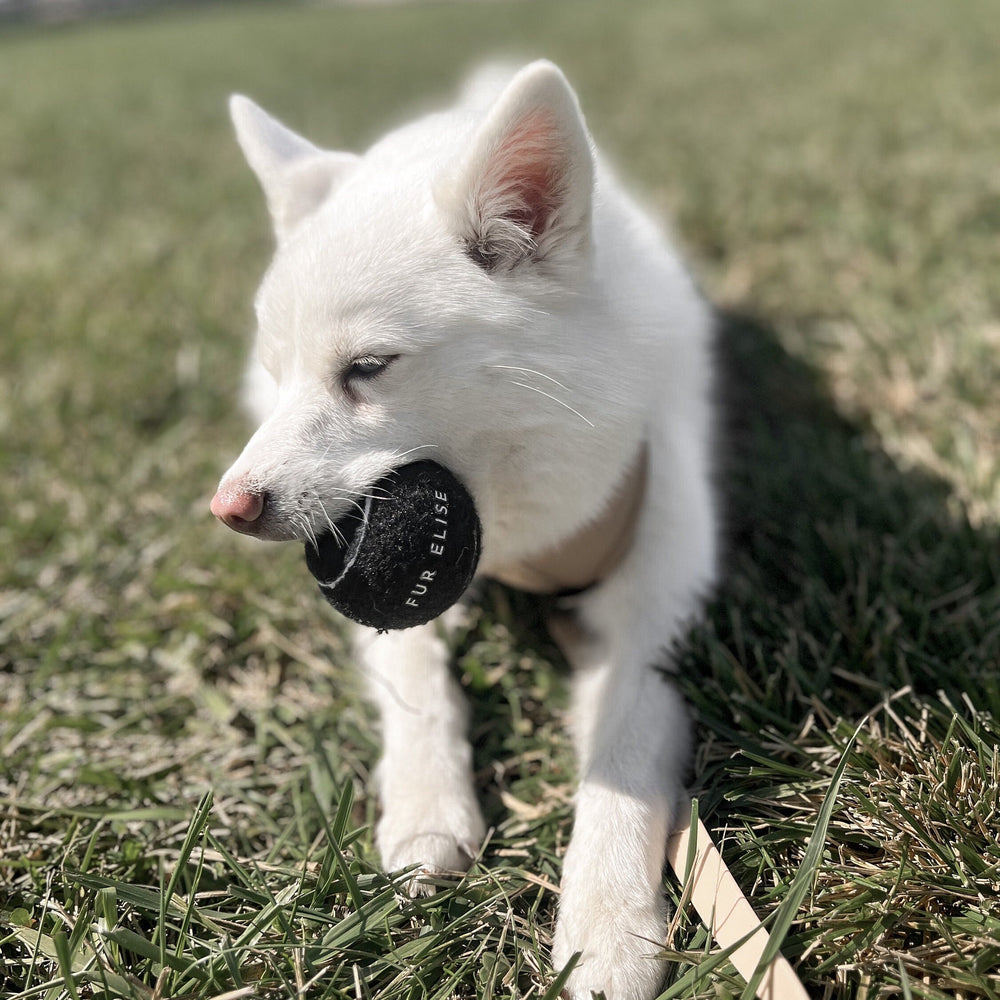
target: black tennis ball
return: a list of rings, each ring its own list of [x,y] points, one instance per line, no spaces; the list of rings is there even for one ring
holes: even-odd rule
[[[434,619],[457,601],[472,580],[480,555],[481,527],[471,495],[448,470],[434,462],[422,461],[399,467],[374,485],[360,512],[348,515],[337,522],[334,531],[306,545],[306,563],[326,600],[342,614],[362,624],[381,630],[408,628]]]

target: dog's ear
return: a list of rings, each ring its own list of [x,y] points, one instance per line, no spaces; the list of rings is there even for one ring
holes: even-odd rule
[[[301,221],[316,210],[328,196],[336,183],[352,169],[358,159],[354,154],[330,152],[320,149],[270,116],[252,101],[241,95],[232,95],[229,106],[238,141],[250,166],[257,176],[265,195],[278,242],[282,243]]]
[[[437,191],[439,203],[464,241],[469,256],[487,271],[508,270],[524,260],[563,262],[576,258],[589,244],[594,162],[590,141],[575,94],[559,69],[547,61],[534,62],[517,73],[493,104],[476,133],[471,148],[456,174]]]

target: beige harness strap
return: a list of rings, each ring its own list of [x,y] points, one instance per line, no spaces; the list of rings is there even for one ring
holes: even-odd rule
[[[710,835],[700,819],[692,830],[690,812],[668,842],[667,859],[702,920],[721,948],[726,949],[737,945],[729,957],[732,964],[748,982],[755,974],[770,936],[728,869]],[[757,989],[758,1000],[809,1000],[807,992],[788,961],[779,954],[770,964]],[[686,870],[692,839],[694,843],[693,863],[690,872]]]
[[[489,575],[506,585],[532,593],[545,594],[584,590],[606,578],[623,559],[631,547],[645,496],[648,477],[648,448],[644,443],[638,456],[611,498],[605,510],[594,521],[589,522],[569,537],[533,558],[500,569]]]

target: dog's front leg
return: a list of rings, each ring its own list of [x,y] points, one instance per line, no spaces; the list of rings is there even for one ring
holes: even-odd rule
[[[595,606],[581,608],[580,622],[585,626],[568,645],[567,652],[575,670],[573,716],[580,771],[573,835],[564,862],[561,897],[553,951],[555,967],[562,967],[575,952],[583,952],[567,989],[573,1000],[590,1000],[591,992],[603,991],[609,1000],[649,1000],[657,994],[664,974],[664,964],[654,956],[663,948],[665,910],[661,886],[666,844],[682,789],[689,754],[689,724],[683,699],[663,669],[666,662],[664,623],[653,615],[634,612],[633,589],[613,580],[608,586],[620,594],[603,593]]]
[[[382,810],[376,838],[384,869],[391,871],[418,866],[410,888],[415,894],[427,890],[418,880],[420,874],[466,869],[482,843],[485,827],[473,788],[471,748],[466,737],[467,708],[461,693],[450,673],[448,649],[438,634],[434,623],[378,636],[371,629],[360,630],[357,646],[366,671],[369,691],[381,714],[384,752],[377,772]]]

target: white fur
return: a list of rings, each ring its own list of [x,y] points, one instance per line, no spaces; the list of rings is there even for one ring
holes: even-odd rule
[[[301,539],[322,531],[376,480],[407,456],[436,459],[463,480],[476,499],[483,525],[482,575],[550,547],[598,516],[645,441],[649,456],[649,483],[634,545],[609,578],[576,600],[582,639],[567,650],[576,671],[572,724],[581,769],[575,825],[565,864],[553,959],[557,967],[582,950],[568,989],[574,999],[602,989],[610,1000],[646,1000],[656,994],[663,967],[653,957],[665,931],[660,886],[664,850],[688,755],[688,727],[681,697],[651,665],[669,666],[669,652],[714,581],[717,518],[711,484],[710,313],[657,228],[624,193],[594,151],[574,94],[556,66],[538,61],[500,84],[494,71],[479,78],[459,106],[391,133],[361,157],[324,152],[285,129],[245,98],[233,98],[232,112],[240,142],[264,189],[279,243],[257,298],[259,359],[245,384],[261,426],[222,481],[221,491],[266,490],[269,506],[260,537]],[[384,725],[384,754],[378,775],[383,809],[377,835],[386,868],[456,869],[480,849],[485,830],[473,791],[463,700],[449,672],[445,647],[433,624],[389,635],[364,634],[358,645]],[[345,389],[343,374],[353,359],[399,355],[376,379]]]

